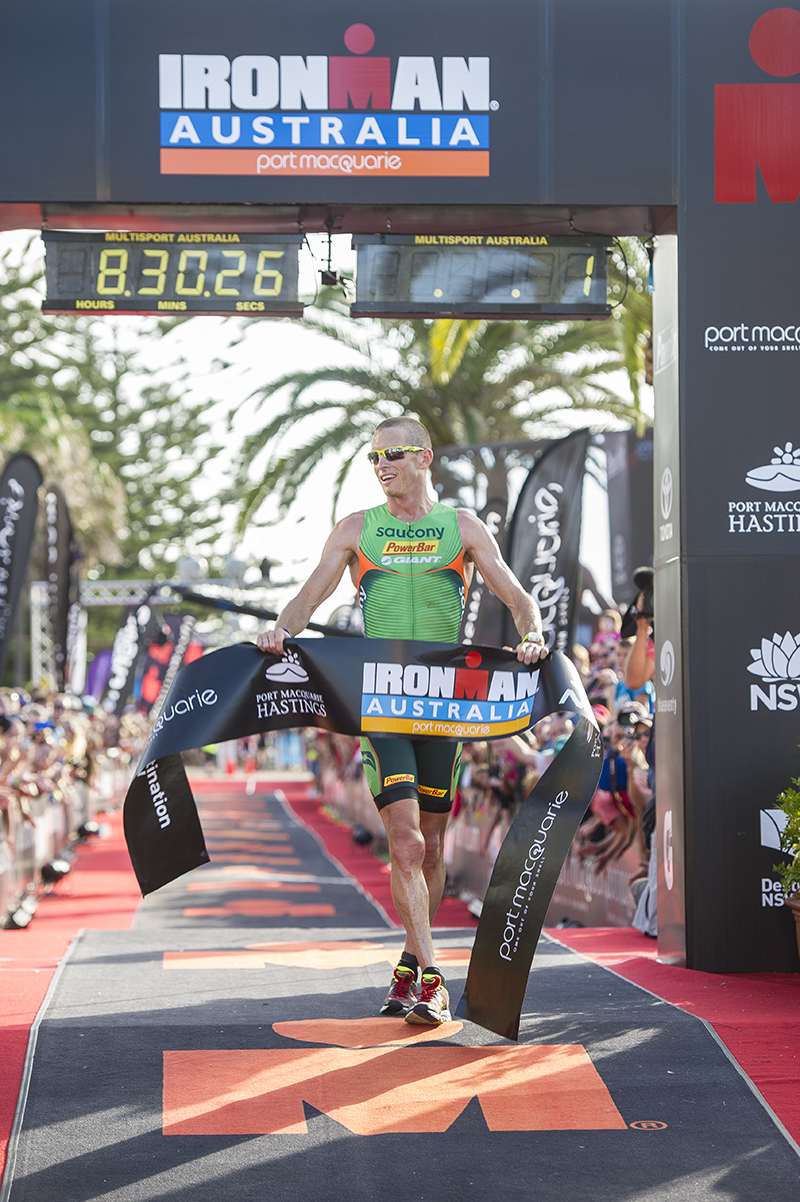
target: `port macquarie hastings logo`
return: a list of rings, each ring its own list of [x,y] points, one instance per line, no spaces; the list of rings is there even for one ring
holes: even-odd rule
[[[775,496],[769,499],[751,496],[728,500],[728,533],[736,535],[800,534],[800,496]],[[762,493],[781,494],[800,494],[800,447],[796,447],[790,440],[773,447],[769,463],[751,468],[745,474],[745,483],[752,489]]]
[[[363,664],[361,710],[362,731],[398,732],[413,735],[439,735],[454,738],[479,738],[516,732],[530,725],[540,672],[493,670],[482,669],[483,656],[476,650],[465,655],[465,667],[433,666],[368,661]]]
[[[327,712],[324,699],[319,692],[294,686],[310,681],[308,674],[302,664],[298,653],[287,649],[281,660],[269,666],[264,673],[265,678],[276,690],[256,694],[256,714],[260,719],[293,715],[315,715],[319,717],[327,717]]]
[[[161,174],[320,176],[488,176],[490,172],[490,115],[501,106],[491,97],[489,56],[392,56],[369,25],[355,22],[343,31],[344,53],[307,54],[302,46],[290,54],[276,53],[271,45],[244,47],[239,55],[166,53],[158,55],[161,163]]]

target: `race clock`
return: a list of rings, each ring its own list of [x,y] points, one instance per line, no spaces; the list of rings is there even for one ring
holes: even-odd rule
[[[63,231],[44,233],[46,280],[45,311],[100,315],[108,313],[164,314],[232,314],[258,316],[302,316],[303,306],[298,297],[298,270],[299,236],[255,235],[233,233],[127,232],[110,231],[94,233]]]
[[[422,317],[462,317],[561,319],[605,318],[609,316],[606,239],[582,237],[553,237],[538,234],[416,235],[357,235],[352,242],[357,251],[356,300],[350,311],[355,316]]]

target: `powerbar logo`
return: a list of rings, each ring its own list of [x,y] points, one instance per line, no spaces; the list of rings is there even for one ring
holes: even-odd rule
[[[159,104],[161,112],[161,174],[199,174],[489,176],[490,113],[500,107],[490,96],[490,59],[485,56],[398,56],[371,53],[377,40],[371,27],[357,22],[344,31],[345,54],[323,55],[248,53],[239,55],[166,53],[159,55]]]
[[[438,550],[439,544],[437,541],[398,541],[390,540],[385,543],[383,550],[384,555],[394,555],[410,553],[423,554],[432,554]]]
[[[714,352],[790,351],[800,351],[800,324],[782,325],[749,325],[741,323],[736,325],[707,326],[704,332],[704,345],[706,350]]]
[[[509,962],[518,949],[524,930],[529,908],[546,859],[546,846],[549,832],[556,820],[559,811],[569,798],[569,791],[561,790],[549,805],[540,825],[538,834],[530,846],[512,900],[509,910],[506,914],[506,924],[499,950],[499,957]]]
[[[157,762],[153,761],[146,765],[145,773],[148,786],[160,827],[164,829],[170,826],[171,821],[168,811],[167,804],[168,798],[161,788],[158,779]]]
[[[390,540],[385,543],[381,560],[382,566],[416,565],[420,564],[431,565],[439,564],[442,558],[439,552],[439,541],[414,541],[406,540],[400,541]]]
[[[538,685],[539,671],[486,670],[480,667],[482,657],[479,651],[469,651],[464,668],[400,664],[392,662],[364,662],[362,682],[362,731],[398,732],[417,735],[426,734],[463,738],[512,733],[530,726],[534,699]]]

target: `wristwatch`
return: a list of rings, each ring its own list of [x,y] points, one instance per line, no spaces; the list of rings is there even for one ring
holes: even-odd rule
[[[545,641],[543,634],[537,631],[528,631],[522,636],[520,641],[523,643],[535,643],[544,645]]]

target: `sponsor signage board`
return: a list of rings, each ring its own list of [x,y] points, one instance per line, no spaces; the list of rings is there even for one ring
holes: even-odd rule
[[[432,8],[418,1],[360,11],[347,0],[310,0],[300,7],[232,0],[223,10],[212,0],[141,1],[136,6],[79,0],[67,11],[53,0],[11,0],[5,9],[0,98],[16,119],[0,133],[2,161],[15,163],[0,187],[0,202],[48,202],[332,204],[488,204],[581,203],[667,205],[675,198],[670,132],[674,107],[670,55],[670,5],[662,0],[643,8],[633,0],[602,13],[526,0],[503,0],[490,7],[476,0]],[[611,148],[586,115],[585,94],[594,96],[593,115],[613,113],[617,135]],[[606,65],[623,38],[632,69],[609,75]]]

